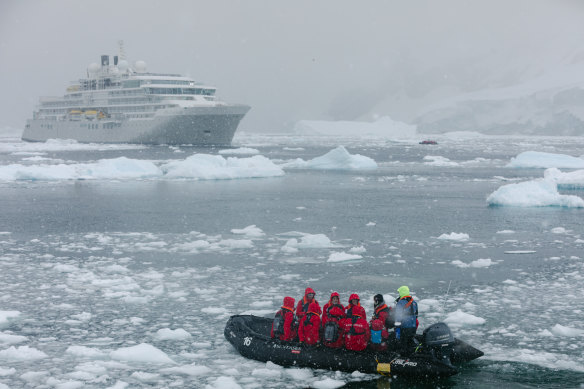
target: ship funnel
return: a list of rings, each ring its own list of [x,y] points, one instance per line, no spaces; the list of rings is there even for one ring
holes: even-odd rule
[[[118,64],[118,56],[114,56],[113,58],[114,62],[114,65],[117,66]]]
[[[107,55],[102,55],[101,58],[101,65],[104,66],[109,66],[109,56]]]

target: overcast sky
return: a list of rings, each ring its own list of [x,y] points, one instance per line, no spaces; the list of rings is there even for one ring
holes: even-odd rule
[[[149,71],[181,73],[218,87],[218,95],[226,101],[250,104],[252,109],[241,125],[242,130],[283,131],[299,119],[348,120],[365,120],[385,114],[406,122],[414,118],[421,105],[445,93],[456,93],[518,82],[571,60],[584,46],[584,2],[576,0],[406,1],[291,1],[263,0],[231,1],[167,0],[160,1],[0,0],[0,127],[23,128],[40,96],[63,95],[69,82],[85,76],[88,63],[98,62],[101,54],[117,55],[117,41],[123,38],[128,61],[145,60]]]

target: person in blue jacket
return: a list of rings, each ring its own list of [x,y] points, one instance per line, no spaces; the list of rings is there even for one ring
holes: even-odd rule
[[[408,286],[402,286],[397,289],[400,297],[396,301],[395,307],[392,311],[395,323],[395,339],[397,348],[402,352],[407,352],[413,345],[413,341],[415,336],[418,323],[417,319],[418,315],[418,307],[411,294]]]

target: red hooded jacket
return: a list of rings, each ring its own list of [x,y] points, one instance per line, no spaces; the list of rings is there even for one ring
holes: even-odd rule
[[[342,319],[340,324],[344,335],[345,347],[347,350],[360,351],[366,349],[370,338],[370,331],[369,326],[365,318],[365,310],[360,306],[353,306],[353,317]]]
[[[309,287],[305,289],[305,293],[303,298],[299,300],[298,304],[296,308],[296,316],[300,321],[303,317],[308,311],[310,303],[316,303],[318,306],[318,310],[319,316],[322,312],[320,306],[315,297],[311,300],[308,299],[307,295],[311,293],[316,295],[315,291],[311,288]]]
[[[321,322],[323,330],[326,323],[330,321],[335,322],[339,325],[339,329],[337,341],[333,342],[326,342],[323,338],[323,344],[328,347],[333,348],[338,348],[342,347],[343,343],[343,335],[340,326],[340,320],[345,318],[345,308],[340,304],[332,304],[332,297],[340,297],[337,292],[332,292],[329,301],[323,308],[323,313]],[[324,337],[324,331],[323,334]]]
[[[347,318],[350,318],[352,315],[353,311],[353,307],[356,307],[352,304],[352,300],[355,299],[360,300],[358,294],[351,294],[349,298],[349,304],[346,308],[346,314]],[[355,306],[360,306],[360,302],[357,302],[359,303]],[[362,317],[366,317],[365,315]]]
[[[313,345],[319,342],[320,318],[319,314],[320,308],[317,303],[311,303],[309,306],[308,312],[300,322],[298,332],[299,340],[304,343],[308,345]]]
[[[296,333],[297,330],[295,324],[294,315],[293,311],[295,302],[294,298],[290,297],[285,297],[281,309],[275,315],[284,315],[284,325],[283,329],[284,333],[279,336],[279,339],[283,341],[291,341],[295,339],[297,334]],[[272,324],[271,333],[271,337],[274,338],[274,324]]]

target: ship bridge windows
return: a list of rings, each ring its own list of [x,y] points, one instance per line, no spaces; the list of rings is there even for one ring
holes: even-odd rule
[[[212,88],[160,88],[147,88],[147,93],[152,94],[177,95],[187,94],[188,95],[203,95],[210,96],[214,95],[216,90]]]

